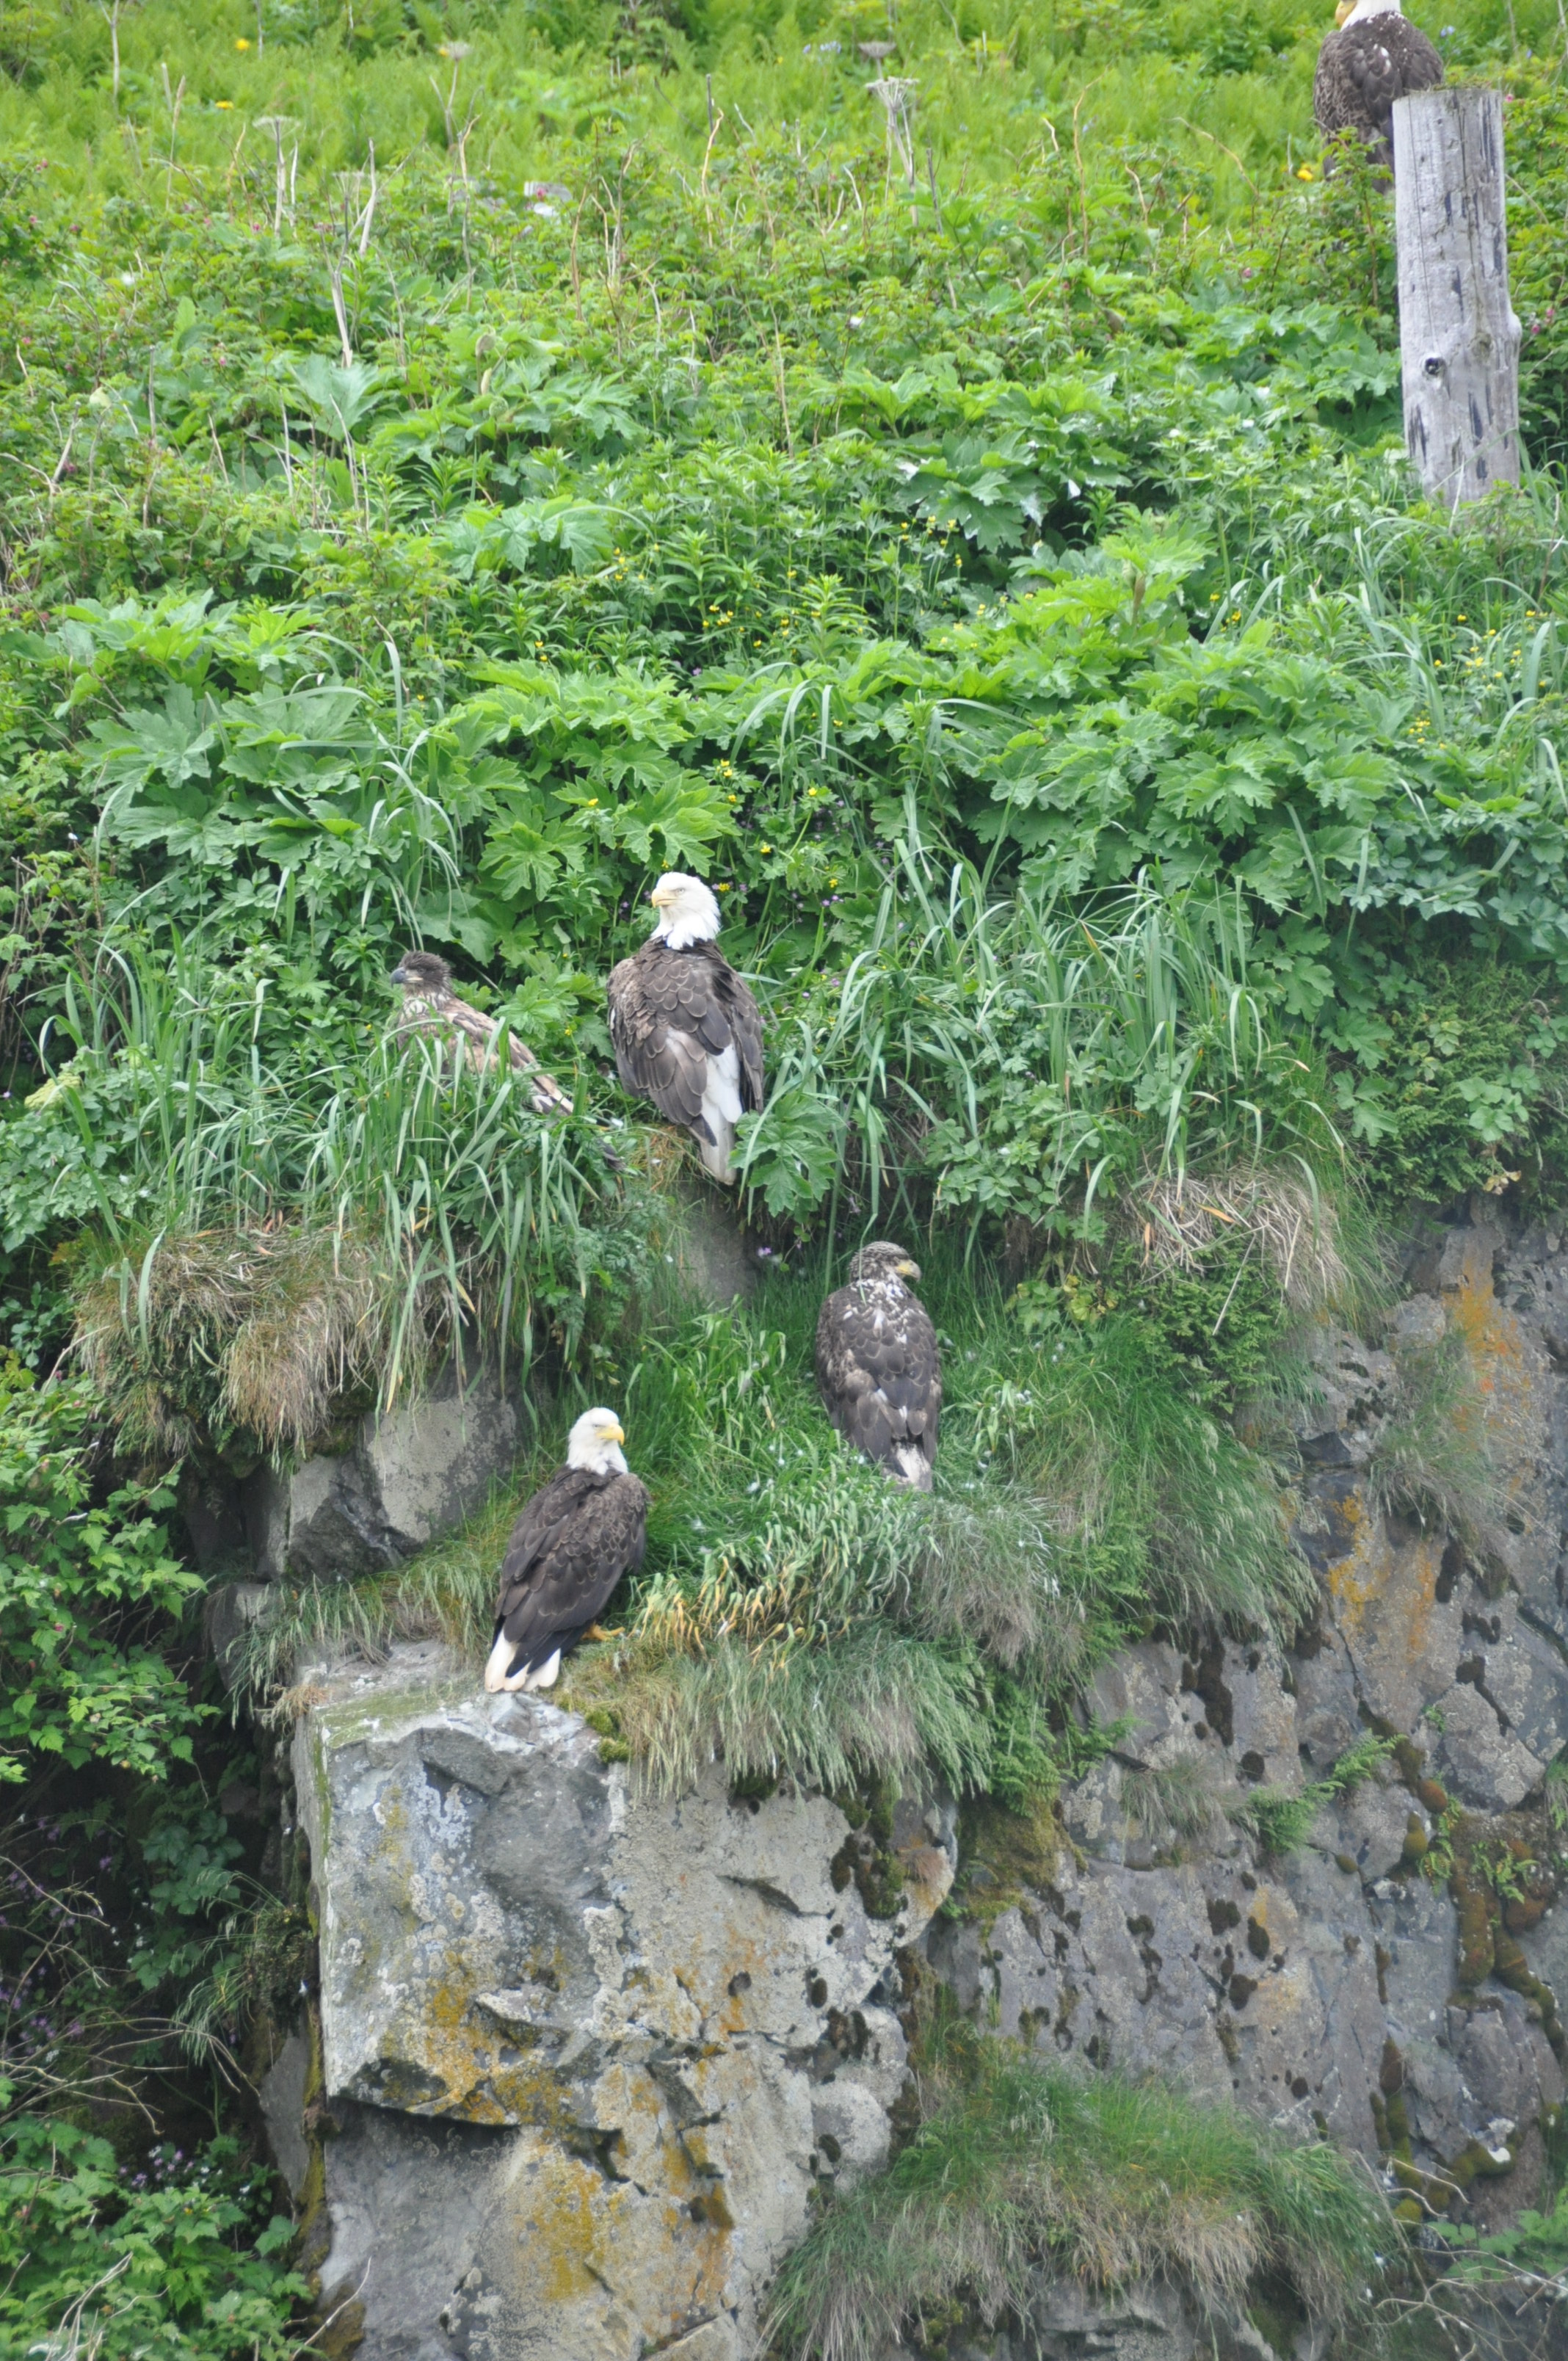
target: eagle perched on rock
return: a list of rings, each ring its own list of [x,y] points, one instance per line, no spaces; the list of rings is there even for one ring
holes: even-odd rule
[[[1365,143],[1376,163],[1393,170],[1392,109],[1396,99],[1442,82],[1444,72],[1442,58],[1429,38],[1403,16],[1398,0],[1341,0],[1336,12],[1336,29],[1322,41],[1312,90],[1315,119],[1325,142],[1350,131]]]
[[[484,1016],[453,992],[451,969],[445,960],[426,951],[407,951],[389,980],[402,988],[403,1003],[395,1030],[401,1040],[417,1033],[447,1039],[459,1033],[477,1048],[481,1071],[490,1064],[502,1021]],[[526,1074],[533,1110],[540,1115],[572,1112],[573,1101],[541,1066],[533,1052],[514,1036],[509,1036],[508,1046],[510,1068]]]
[[[898,1245],[883,1241],[867,1245],[851,1260],[848,1283],[828,1296],[819,1313],[816,1340],[816,1370],[819,1390],[832,1423],[867,1456],[881,1464],[895,1480],[927,1492],[932,1488],[942,1389],[936,1332],[931,1319],[906,1282],[920,1280],[919,1266]]]
[[[491,1693],[549,1688],[557,1679],[561,1660],[594,1624],[624,1574],[641,1565],[650,1495],[641,1480],[628,1471],[622,1426],[613,1411],[598,1406],[579,1416],[570,1432],[566,1463],[530,1500],[513,1528],[500,1571],[494,1642],[485,1675],[485,1688]]]
[[[755,999],[715,945],[721,922],[717,899],[702,880],[669,872],[659,878],[649,898],[660,917],[642,949],[613,968],[608,984],[609,1027],[620,1081],[628,1092],[652,1100],[666,1118],[688,1130],[698,1144],[704,1165],[716,1180],[730,1185],[735,1127],[741,1112],[761,1108],[763,1096],[762,1023]]]

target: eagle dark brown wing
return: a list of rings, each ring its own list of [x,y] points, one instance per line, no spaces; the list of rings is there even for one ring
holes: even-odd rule
[[[509,1060],[513,1071],[528,1073],[531,1100],[537,1114],[571,1112],[573,1101],[541,1065],[533,1052],[513,1034],[508,1034]],[[445,1013],[450,1023],[473,1041],[486,1060],[493,1053],[501,1027],[495,1019],[486,1017],[469,1005],[454,996]]]
[[[430,1000],[411,993],[405,996],[404,1009],[396,1028],[400,1038],[418,1031],[437,1038],[459,1032],[478,1049],[481,1071],[493,1058],[501,1026],[450,993]],[[574,1101],[542,1066],[533,1052],[514,1035],[508,1034],[509,1062],[513,1071],[528,1074],[530,1099],[536,1114],[571,1113]]]
[[[1401,16],[1388,10],[1329,34],[1321,46],[1314,80],[1314,117],[1325,141],[1350,130],[1375,150],[1380,162],[1392,167],[1392,108],[1398,98],[1441,83],[1445,76],[1442,58],[1428,37]]]
[[[495,1634],[513,1646],[510,1674],[535,1669],[558,1650],[567,1650],[598,1618],[624,1574],[641,1565],[650,1494],[639,1478],[629,1474],[603,1475],[569,1467],[559,1470],[530,1500],[513,1529],[500,1571]]]
[[[891,1290],[853,1282],[831,1293],[821,1306],[816,1337],[816,1369],[819,1389],[832,1424],[862,1452],[901,1480],[928,1491],[937,1447],[942,1388],[936,1330],[923,1305],[906,1290]]]
[[[713,1148],[722,1145],[703,1107],[709,1087],[709,1064],[733,1047],[736,1053],[736,1085],[741,1108],[755,1111],[762,1103],[764,1086],[762,1022],[754,996],[714,945],[706,941],[677,951],[653,939],[612,970],[608,985],[610,1032],[621,1083],[631,1093],[652,1100],[663,1115]]]

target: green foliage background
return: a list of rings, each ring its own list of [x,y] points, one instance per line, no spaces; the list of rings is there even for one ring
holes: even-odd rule
[[[837,1785],[924,1762],[1028,1815],[1087,1744],[1067,1708],[1094,1655],[1141,1630],[1292,1619],[1303,1601],[1255,1398],[1313,1301],[1349,1305],[1376,1220],[1487,1191],[1554,1218],[1564,1191],[1563,462],[1568,441],[1561,15],[1552,0],[1453,0],[1438,36],[1452,71],[1505,82],[1528,480],[1453,524],[1421,509],[1401,457],[1388,199],[1353,168],[1325,180],[1309,106],[1323,13],[1293,1],[872,0],[446,0],[10,8],[0,21],[0,1768],[19,1794],[5,1844],[27,1899],[0,1931],[0,2177],[14,2194],[0,2350],[86,2323],[106,2351],[284,2351],[297,2288],[209,2070],[292,2009],[310,1949],[295,1870],[270,1854],[268,1750],[219,1713],[178,1490],[320,1439],[477,1331],[528,1374],[534,1481],[584,1399],[623,1402],[657,1512],[622,1661],[584,1650],[571,1677],[609,1747],[674,1783],[717,1738],[740,1776],[793,1765]],[[666,865],[708,875],[769,1018],[770,1104],[744,1128],[746,1202],[775,1275],[745,1319],[705,1321],[671,1290],[673,1148],[613,1083],[601,988]],[[927,1522],[828,1442],[808,1378],[814,1306],[861,1235],[917,1239],[950,1373],[940,1494]],[[575,1093],[561,1126],[472,1074],[456,1088],[384,1042],[396,952],[431,943]],[[249,1659],[255,1689],[283,1676],[291,1638],[430,1627],[479,1639],[512,1499],[392,1581],[289,1597]],[[879,70],[914,83],[908,170],[868,84]],[[1232,1211],[1193,1227],[1188,1178]],[[1413,1446],[1401,1499],[1437,1481]]]

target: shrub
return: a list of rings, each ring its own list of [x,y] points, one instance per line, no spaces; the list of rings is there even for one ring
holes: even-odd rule
[[[173,1505],[170,1492],[128,1485],[95,1503],[83,1453],[96,1405],[86,1387],[54,1385],[41,1390],[14,1367],[0,1370],[0,1781],[20,1782],[42,1757],[78,1766],[93,1763],[162,1777],[172,1761],[188,1761],[202,1709],[193,1704],[172,1653],[186,1610],[203,1587],[200,1576],[173,1558],[159,1515]]]
[[[289,2323],[307,2295],[304,2284],[281,2260],[294,2235],[287,2217],[265,2218],[271,2176],[262,2168],[247,2166],[234,2139],[218,2138],[187,2164],[170,2147],[155,2153],[152,2173],[131,2177],[107,2141],[70,2124],[21,2115],[0,2130],[0,2352],[92,2356],[102,2361],[291,2361],[300,2347]]]
[[[1326,1029],[1336,1050],[1334,1091],[1339,1116],[1355,1141],[1367,1186],[1385,1201],[1442,1204],[1473,1191],[1498,1194],[1516,1180],[1549,1203],[1560,1202],[1568,1180],[1568,1016],[1548,977],[1508,959],[1476,957],[1457,944],[1406,940],[1365,961],[1357,984]]]

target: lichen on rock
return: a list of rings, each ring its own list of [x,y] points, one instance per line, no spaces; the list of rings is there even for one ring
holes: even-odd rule
[[[747,2351],[761,2290],[805,2224],[812,2189],[874,2168],[887,2154],[890,2112],[905,2079],[905,2050],[889,1974],[896,1951],[922,1934],[951,1873],[927,1835],[904,1848],[894,1909],[873,1916],[853,1879],[831,1874],[852,1831],[832,1801],[783,1785],[767,1798],[731,1798],[717,1765],[696,1792],[672,1803],[641,1796],[585,1722],[536,1697],[483,1697],[436,1647],[406,1646],[379,1669],[316,1667],[295,1741],[295,1776],[321,1923],[322,2081],[335,2132],[323,2143],[331,2245],[319,2271],[324,2308],[357,2290],[366,2356],[633,2356],[701,2334],[704,2359]]]

